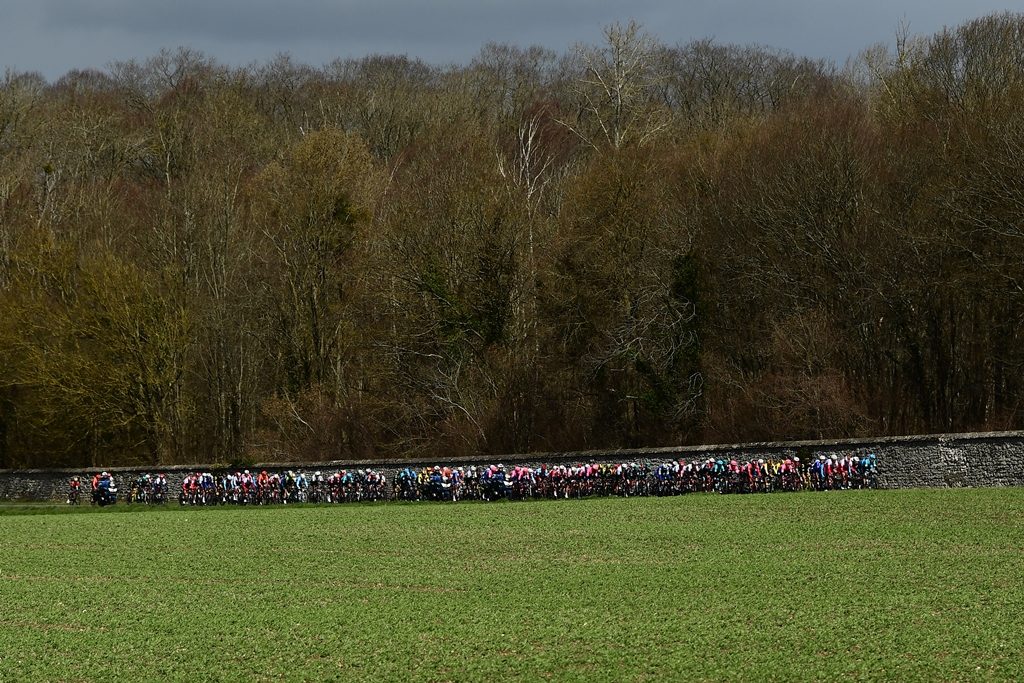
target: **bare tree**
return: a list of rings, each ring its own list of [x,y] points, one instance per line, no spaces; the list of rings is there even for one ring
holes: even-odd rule
[[[595,148],[600,144],[616,149],[628,144],[644,145],[667,127],[669,122],[665,111],[658,106],[652,92],[662,75],[656,71],[656,53],[658,46],[654,38],[643,30],[638,23],[632,21],[625,25],[613,24],[604,29],[605,44],[598,46],[578,45],[575,51],[576,67],[580,71],[573,90],[576,99],[577,115],[574,120],[562,119],[563,123],[588,145]]]

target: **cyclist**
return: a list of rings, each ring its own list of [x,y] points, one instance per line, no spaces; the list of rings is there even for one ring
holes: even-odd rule
[[[203,505],[215,503],[214,496],[216,490],[214,477],[211,472],[202,472],[199,477],[199,486],[202,492],[201,502]]]
[[[325,479],[322,471],[317,470],[312,474],[311,487],[311,497],[317,502],[322,502],[325,495],[324,489],[325,487]]]
[[[104,504],[115,502],[116,488],[113,476],[109,472],[103,471],[94,478],[93,503]]]
[[[720,457],[713,462],[712,472],[716,482],[724,478],[727,468],[725,460]]]
[[[863,475],[865,483],[865,487],[872,488],[876,487],[877,468],[876,461],[876,457],[874,453],[870,453],[865,457],[861,459],[861,466],[863,471]]]
[[[73,476],[69,483],[69,487],[68,504],[77,505],[79,501],[79,497],[81,488],[81,482],[79,476]]]
[[[812,482],[816,490],[821,490],[824,488],[825,468],[825,455],[819,455],[817,460],[813,461],[811,467],[811,472]]]
[[[417,473],[411,467],[407,466],[397,474],[397,482],[399,493],[404,500],[414,500],[418,498],[416,487],[417,483]]]
[[[235,473],[230,472],[226,475],[224,483],[225,493],[227,499],[234,503],[238,503],[238,492],[240,484],[240,473],[236,471]]]

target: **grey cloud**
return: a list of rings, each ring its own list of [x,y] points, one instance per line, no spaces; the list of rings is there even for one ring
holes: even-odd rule
[[[178,0],[174,2],[141,2],[137,0],[98,0],[69,6],[63,0],[45,0],[46,24],[62,29],[111,28],[154,36],[181,34],[231,41],[251,41],[262,42],[381,38],[419,41],[429,36],[434,40],[463,40],[470,35],[480,36],[482,43],[488,34],[532,30],[546,32],[578,26],[593,17],[607,18],[622,14],[621,3],[611,0],[592,2],[582,0],[554,3],[541,0],[522,0],[515,2],[448,0],[429,2],[402,0],[303,0],[285,4],[268,0]],[[646,0],[632,5],[631,11],[647,11],[659,2]]]
[[[542,45],[562,51],[575,42],[598,41],[603,24],[635,18],[667,44],[676,44],[709,36],[722,42],[766,44],[806,56],[832,58],[838,62],[878,41],[891,42],[901,18],[909,21],[911,32],[928,33],[1004,7],[998,0],[861,0],[857,3],[822,0],[591,0],[275,0],[4,0],[4,13],[0,22],[0,68],[38,69],[51,79],[72,68],[101,67],[113,60],[148,57],[163,47],[190,46],[232,65],[267,60],[279,52],[290,52],[297,60],[319,65],[338,57],[358,56],[370,53],[403,53],[437,63],[469,60],[484,43],[491,41]]]

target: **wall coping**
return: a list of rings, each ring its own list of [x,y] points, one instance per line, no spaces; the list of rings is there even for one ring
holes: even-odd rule
[[[347,459],[313,462],[271,462],[246,465],[247,469],[309,469],[382,467],[391,468],[430,464],[474,464],[502,462],[552,462],[581,461],[615,458],[630,459],[643,459],[659,456],[703,453],[767,451],[844,447],[862,447],[915,444],[936,444],[941,445],[965,442],[1024,439],[1024,431],[1000,431],[992,432],[955,433],[819,440],[781,441],[658,447],[492,455],[398,458]],[[0,475],[14,475],[38,473],[56,473],[79,474],[103,471],[120,472],[157,471],[170,472],[216,470],[241,467],[230,463],[150,466],[146,464],[111,467],[0,469]]]

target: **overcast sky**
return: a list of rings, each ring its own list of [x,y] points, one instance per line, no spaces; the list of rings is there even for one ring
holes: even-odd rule
[[[787,49],[800,55],[831,58],[840,63],[870,44],[891,41],[901,20],[908,22],[912,33],[927,34],[994,11],[1024,11],[1023,0],[671,0],[289,0],[0,0],[0,67],[39,71],[52,80],[72,68],[103,67],[113,60],[150,57],[162,47],[191,46],[232,65],[267,60],[285,51],[298,60],[318,66],[335,58],[380,53],[403,53],[437,63],[468,61],[485,42],[496,41],[520,45],[539,44],[561,51],[576,42],[595,42],[603,25],[634,18],[669,45],[709,36],[721,42],[756,43]]]

